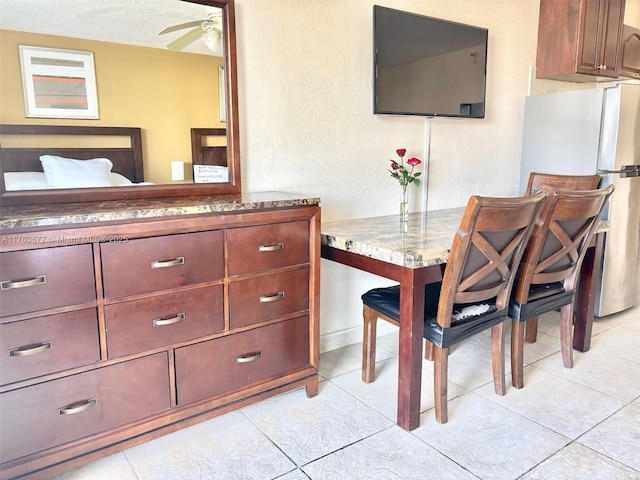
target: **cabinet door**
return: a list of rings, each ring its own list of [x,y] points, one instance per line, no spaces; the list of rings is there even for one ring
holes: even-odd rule
[[[229,283],[230,327],[236,328],[298,312],[307,311],[309,307],[309,268],[304,269],[252,278],[239,281],[233,281]]]
[[[234,276],[294,265],[305,264],[309,262],[309,225],[307,221],[299,221],[285,223],[228,229],[227,233],[228,253],[228,266],[229,276]]]
[[[310,365],[309,324],[309,317],[305,316],[267,326],[180,348],[175,350],[175,361],[178,403],[180,406],[200,400],[225,394],[306,366]]]
[[[585,0],[583,4],[583,12],[581,30],[581,46],[577,64],[579,73],[592,74],[603,76],[618,77],[619,52],[624,8],[623,0]]]
[[[109,359],[205,336],[224,329],[223,297],[223,285],[216,285],[109,305],[105,306],[105,318],[107,334],[107,345]]]
[[[137,239],[124,243],[105,243],[101,245],[105,298],[112,298],[144,293],[219,280],[224,276],[222,235],[220,231],[202,232]]]
[[[640,29],[625,25],[623,32],[623,43],[622,58],[620,70],[620,74],[629,77],[640,79]]]
[[[170,408],[168,361],[166,351],[157,354],[1,394],[0,399],[2,418],[0,425],[0,462],[5,462],[113,428]]]
[[[95,308],[3,324],[0,327],[0,365],[0,384],[5,384],[85,365],[96,363],[100,360],[97,313]]]
[[[96,294],[92,247],[89,244],[0,253],[0,317],[64,306],[80,304],[96,300]]]

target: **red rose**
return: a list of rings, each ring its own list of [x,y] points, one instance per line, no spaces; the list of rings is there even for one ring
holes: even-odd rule
[[[392,170],[395,170],[399,168],[399,165],[395,162],[393,160],[391,166]]]
[[[407,162],[408,165],[415,166],[419,165],[421,162],[422,161],[418,159],[414,157],[410,159]]]
[[[397,149],[396,152],[399,155],[397,156],[403,157],[406,153],[406,149],[402,148],[404,149]]]

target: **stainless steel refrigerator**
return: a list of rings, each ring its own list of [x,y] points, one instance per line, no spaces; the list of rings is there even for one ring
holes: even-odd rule
[[[602,217],[611,223],[606,236],[601,280],[597,297],[595,315],[601,317],[640,305],[640,84],[619,84],[611,87],[530,96],[526,97],[521,165],[520,190],[524,192],[530,171],[560,174],[588,174],[599,173],[603,178],[601,186],[613,183],[615,190]]]

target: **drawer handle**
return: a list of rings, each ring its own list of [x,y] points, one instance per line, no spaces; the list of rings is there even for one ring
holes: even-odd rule
[[[256,351],[258,352],[255,352],[237,357],[236,362],[239,363],[247,363],[252,362],[257,360],[262,356],[262,352],[260,351]]]
[[[40,353],[52,349],[52,342],[48,341],[47,342],[43,342],[36,346],[32,345],[23,346],[11,349],[8,352],[9,357],[13,357],[26,356],[35,354]]]
[[[46,283],[46,275],[40,275],[31,279],[19,281],[2,281],[0,284],[0,289],[5,290],[17,288],[22,288],[44,284]]]
[[[182,265],[186,262],[185,261],[184,257],[178,257],[172,260],[158,261],[152,261],[151,264],[151,269],[154,269],[170,267]]]
[[[186,314],[184,313],[180,313],[175,316],[175,317],[164,319],[159,319],[161,318],[155,319],[153,321],[153,325],[154,327],[174,324],[182,321],[186,318]]]
[[[285,291],[281,291],[276,294],[277,295],[265,296],[260,296],[260,303],[268,303],[277,301],[282,300],[285,296]]]
[[[93,406],[97,405],[97,398],[91,398],[84,401],[74,403],[68,406],[62,407],[58,409],[58,415],[70,415],[80,413],[87,410]]]
[[[269,245],[262,245],[258,247],[259,252],[270,252],[275,251],[282,250],[286,247],[284,243],[275,243],[277,244]]]

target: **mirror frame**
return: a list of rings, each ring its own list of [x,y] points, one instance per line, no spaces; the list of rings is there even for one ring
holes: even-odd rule
[[[227,156],[229,172],[229,182],[221,183],[176,184],[144,186],[65,189],[3,192],[0,198],[0,205],[24,205],[69,203],[150,198],[162,198],[203,195],[236,194],[241,192],[240,145],[238,103],[235,15],[234,0],[179,0],[186,2],[221,8],[223,21],[225,76]]]

